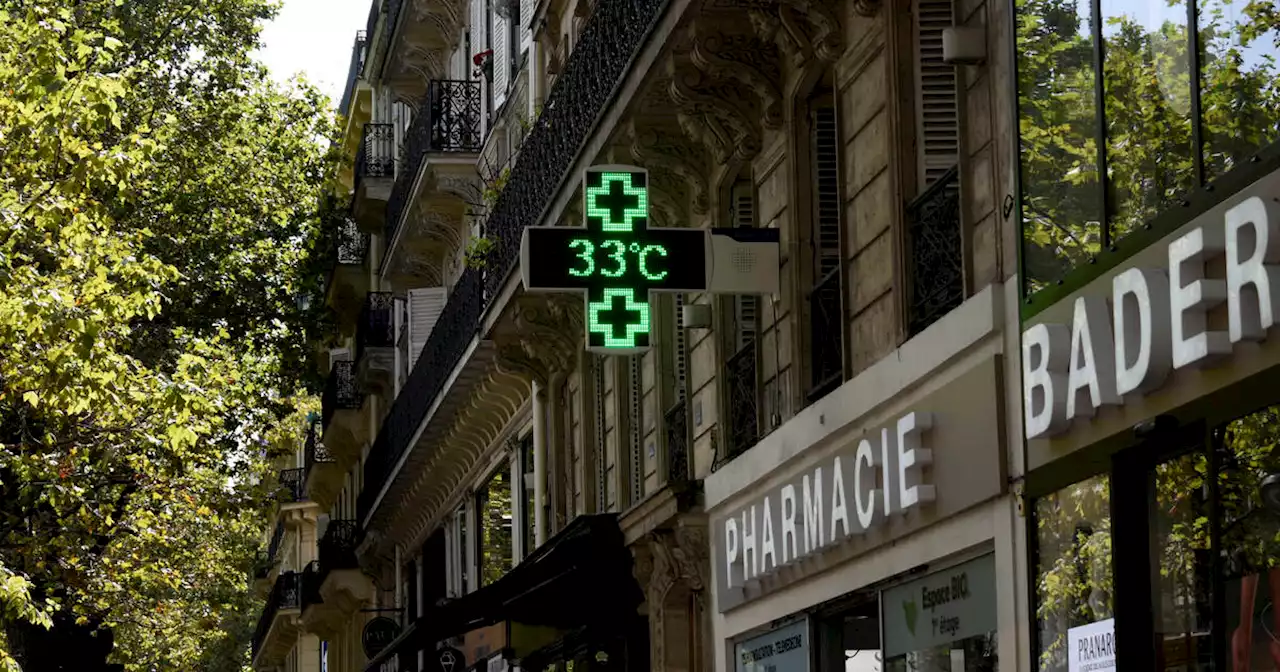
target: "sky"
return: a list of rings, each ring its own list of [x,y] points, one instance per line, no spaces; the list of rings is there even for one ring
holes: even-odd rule
[[[282,9],[276,19],[266,25],[261,37],[265,47],[256,55],[267,65],[275,79],[284,81],[300,71],[331,98],[335,106],[341,97],[350,63],[352,45],[356,32],[364,29],[372,0],[284,0]]]

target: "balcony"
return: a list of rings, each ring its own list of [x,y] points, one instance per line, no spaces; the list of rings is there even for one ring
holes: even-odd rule
[[[305,447],[305,492],[308,499],[317,503],[322,510],[327,510],[340,492],[342,486],[344,473],[343,467],[334,456],[330,455],[322,439],[322,428],[318,422],[312,425],[308,432]]]
[[[320,439],[331,456],[340,459],[353,459],[358,456],[366,435],[364,418],[362,414],[363,396],[355,376],[355,362],[348,359],[334,362],[328,377],[322,399],[322,433]]]
[[[347,77],[338,110],[339,114],[346,119],[349,115],[350,107],[362,74],[367,52],[367,31],[357,31],[352,50],[352,54]]]
[[[395,374],[395,345],[396,329],[395,310],[396,302],[392,292],[368,292],[360,314],[356,335],[356,379],[361,389],[390,398],[393,394]]]
[[[331,520],[318,544],[318,559],[316,563],[315,590],[314,599],[304,608],[303,619],[308,631],[324,634],[341,628],[357,610],[367,605],[374,595],[374,587],[369,577],[360,570],[356,555],[359,537],[359,528],[355,520]]]
[[[306,501],[304,489],[304,469],[298,468],[279,470],[278,479],[280,486],[280,501],[286,504]]]
[[[911,285],[908,322],[909,336],[916,335],[962,303],[964,298],[963,252],[960,227],[959,184],[958,169],[954,167],[907,206],[910,277]]]
[[[299,628],[298,620],[301,604],[301,574],[293,572],[284,572],[276,579],[254,633],[252,641],[252,660],[254,669],[261,669],[281,664],[295,644]]]
[[[545,209],[568,179],[575,159],[607,107],[611,105],[635,54],[644,46],[646,37],[667,9],[668,0],[600,0],[584,25],[577,45],[548,94],[542,113],[531,128],[505,186],[488,215],[484,228],[497,243],[487,257],[485,270],[466,269],[454,287],[443,312],[408,380],[395,400],[365,463],[364,486],[357,505],[362,524],[367,524],[385,494],[397,485],[393,481],[403,457],[413,449],[416,438],[431,432],[419,432],[433,407],[454,403],[452,391],[449,399],[437,399],[475,340],[479,321],[494,298],[500,295],[518,260],[523,227],[540,223]],[[412,195],[412,183],[395,188],[388,204],[388,226],[400,227]],[[427,150],[410,149],[406,143],[405,160],[412,175],[415,155],[427,156]],[[412,142],[429,144],[430,126],[416,132],[421,139]]]
[[[466,212],[482,203],[482,188],[476,165],[483,141],[481,122],[481,87],[479,82],[460,80],[432,80],[406,134],[400,168],[386,208],[385,233],[388,246],[385,265],[393,281],[406,286],[442,285],[440,273],[423,267],[423,260],[438,260],[453,252],[458,240],[465,239]]]
[[[354,316],[357,312],[360,299],[367,290],[367,276],[364,265],[368,252],[370,235],[360,231],[354,219],[349,217],[343,220],[334,231],[328,254],[332,264],[326,288],[327,304],[332,307],[338,321],[339,330],[345,334],[351,334],[355,326]]]
[[[664,413],[664,421],[666,444],[666,478],[668,485],[675,486],[687,484],[691,479],[689,471],[689,458],[688,415],[686,402],[682,400]]]
[[[753,446],[759,437],[758,428],[758,413],[756,343],[751,340],[726,362],[724,371],[728,414],[726,431],[727,439],[723,454],[716,461],[715,468],[731,460]]]
[[[395,140],[393,124],[379,123],[366,123],[363,128],[360,145],[355,160],[353,213],[361,230],[375,233],[381,230],[384,208],[391,193],[395,171]]]

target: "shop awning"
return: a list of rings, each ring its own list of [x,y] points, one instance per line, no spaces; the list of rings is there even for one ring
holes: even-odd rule
[[[439,641],[503,621],[568,631],[591,625],[593,630],[605,628],[614,621],[623,629],[643,601],[643,594],[632,573],[632,556],[627,548],[615,514],[595,514],[579,516],[498,581],[477,591],[428,609],[385,654],[402,655],[421,650],[434,650]],[[367,669],[378,669],[376,665],[389,655],[376,657]]]

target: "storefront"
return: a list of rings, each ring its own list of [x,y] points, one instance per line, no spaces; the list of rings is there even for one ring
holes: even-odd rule
[[[907,344],[901,352],[803,412],[741,458],[709,476],[706,487],[711,524],[714,585],[713,634],[717,670],[727,672],[850,672],[938,670],[945,672],[997,671],[1002,640],[1012,650],[1015,634],[1000,632],[998,615],[1015,622],[1014,581],[996,578],[1014,576],[1012,547],[1017,518],[1007,491],[1003,341],[992,295],[982,297],[988,329],[972,341],[941,343],[942,335],[962,338],[973,332],[959,326],[977,315],[963,305],[937,341]]]

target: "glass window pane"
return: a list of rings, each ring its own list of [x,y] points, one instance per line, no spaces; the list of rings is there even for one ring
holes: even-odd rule
[[[1280,138],[1280,73],[1277,69],[1277,56],[1280,51],[1280,20],[1274,0],[1202,0],[1198,6],[1198,25],[1202,52],[1201,99],[1206,177],[1211,179],[1248,160],[1254,152]]]
[[[1218,436],[1220,519],[1225,576],[1225,612],[1227,646],[1234,670],[1272,670],[1280,668],[1280,604],[1280,449],[1280,407],[1272,407],[1232,421]]]
[[[1037,557],[1036,577],[1037,621],[1040,648],[1038,669],[1044,672],[1065,672],[1067,668],[1067,629],[1111,618],[1114,610],[1109,507],[1109,476],[1099,475],[1037,500],[1035,506]]]
[[[477,495],[477,517],[480,529],[480,585],[485,586],[494,583],[512,568],[512,517],[510,476],[506,470],[501,470],[494,475]]]
[[[1212,601],[1206,454],[1200,450],[1160,464],[1155,469],[1153,494],[1149,514],[1155,547],[1151,556],[1153,567],[1153,629],[1158,643],[1156,652],[1159,670],[1172,672],[1186,670],[1208,671],[1213,669],[1211,634]]]
[[[1090,3],[1086,0],[1017,0],[1018,83],[1020,112],[1023,258],[1029,294],[1055,281],[1099,252],[1101,244],[1102,205],[1097,164],[1097,123],[1094,92],[1093,41],[1090,32]]]
[[[1163,0],[1103,0],[1103,14],[1105,110],[1107,127],[1107,168],[1112,199],[1111,238],[1113,243],[1148,221],[1193,187],[1195,178],[1191,132],[1191,87],[1186,2]]]

